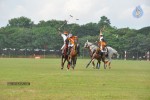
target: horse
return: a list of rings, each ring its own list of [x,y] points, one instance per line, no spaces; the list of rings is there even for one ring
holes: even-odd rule
[[[71,46],[70,54],[68,56],[69,62],[69,66],[70,64],[73,69],[74,69],[76,64],[77,58],[77,45],[75,44],[72,48]]]
[[[67,65],[68,70],[70,67],[70,63],[68,57],[70,56],[67,55],[68,45],[66,44],[64,48],[63,47],[61,54],[62,52],[61,59],[61,69],[65,68],[64,67],[64,65],[67,59],[68,64]]]
[[[89,52],[91,59],[94,53],[95,51],[96,53],[96,51],[98,47],[99,46],[97,46],[90,42],[88,42],[88,39],[87,41],[84,45],[84,49],[85,48],[89,49]],[[100,65],[100,61],[99,56],[96,56],[97,62],[96,68],[98,68]],[[95,64],[93,59],[92,64],[93,68],[95,68]]]
[[[119,58],[119,55],[117,51],[113,48],[109,46],[107,46],[108,54],[107,55],[109,56],[106,56],[107,61],[105,61],[106,66],[106,68],[108,64],[110,70],[111,67],[110,64],[111,64],[112,58],[113,55],[117,55],[117,58]],[[92,53],[93,55],[96,50],[97,50],[98,46],[97,46],[92,43],[87,41],[84,46],[84,47],[89,49],[91,58],[92,57]],[[94,62],[95,61],[91,62],[94,63]]]
[[[93,66],[94,69],[95,67],[95,66],[94,62],[96,58],[98,62],[97,63],[96,69],[97,67],[99,70],[100,66],[100,61],[102,60],[104,63],[104,69],[106,69],[105,64],[105,54],[101,52],[100,53],[102,54],[97,53],[96,51],[99,47],[90,42],[88,42],[88,39],[87,41],[84,45],[84,48],[88,48],[90,53],[91,59],[91,61],[87,64],[86,69],[88,67],[91,62],[92,62]]]

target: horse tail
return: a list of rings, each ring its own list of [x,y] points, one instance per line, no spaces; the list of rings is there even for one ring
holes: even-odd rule
[[[117,58],[119,58],[120,55],[119,55],[117,51],[116,56],[117,54]]]
[[[106,46],[107,53],[106,54],[106,58],[108,58],[109,50]]]

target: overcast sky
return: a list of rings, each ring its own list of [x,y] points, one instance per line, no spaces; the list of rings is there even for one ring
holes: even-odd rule
[[[8,24],[8,20],[22,16],[24,16],[30,18],[36,24],[41,20],[45,20],[45,21],[53,19],[60,20],[69,20],[70,24],[72,22],[82,25],[87,23],[92,22],[98,23],[98,20],[99,22],[101,16],[105,16],[109,18],[112,26],[116,26],[118,28],[123,28],[128,27],[136,29],[139,29],[146,26],[150,26],[150,0],[0,0],[0,27],[6,26]],[[135,8],[140,5],[144,12],[143,16],[141,18],[137,18],[133,17],[132,13]],[[69,19],[70,14],[74,16],[74,19]],[[75,20],[75,18],[77,18],[80,20]]]

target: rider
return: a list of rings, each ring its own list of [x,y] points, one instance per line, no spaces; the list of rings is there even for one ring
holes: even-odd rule
[[[60,33],[63,39],[64,43],[62,47],[61,48],[62,51],[63,49],[66,45],[67,44],[68,44],[67,38],[68,36],[68,32],[66,31],[63,32],[65,33]]]
[[[78,37],[77,36],[73,36],[70,32],[70,34],[68,34],[68,36],[67,40],[69,40],[68,51],[67,55],[68,54],[69,56],[71,48],[76,45],[77,45],[78,39]],[[80,52],[78,51],[77,51],[78,53]],[[75,49],[77,49],[76,47]]]
[[[107,47],[106,41],[104,39],[102,32],[102,30],[100,30],[99,40],[98,44],[99,48],[95,51],[98,53],[100,53],[101,56],[104,52],[107,56],[107,50],[106,45]]]
[[[74,49],[77,49],[77,54],[80,55],[80,52],[79,52],[79,43],[78,43],[78,37],[77,36],[72,36],[72,34],[71,33],[69,34],[67,31],[64,31],[64,33],[62,33],[60,32],[60,29],[62,27],[68,22],[66,20],[65,23],[60,28],[58,28],[59,34],[61,34],[62,37],[63,37],[64,43],[63,46],[61,47],[61,50],[65,50],[63,49],[66,45],[68,45],[67,47],[68,47],[67,50],[68,51],[67,54],[70,54],[70,49],[71,49],[71,47],[73,47],[74,45],[77,45],[77,48]],[[62,51],[62,54],[64,51]],[[69,44],[69,45],[68,44]],[[69,47],[68,46],[69,46]]]
[[[105,40],[104,39],[103,35],[100,31],[99,44],[99,45],[101,52],[107,52],[106,49],[107,44]]]

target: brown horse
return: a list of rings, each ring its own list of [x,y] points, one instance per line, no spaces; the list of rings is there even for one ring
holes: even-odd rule
[[[77,45],[75,45],[71,48],[70,53],[68,57],[69,63],[74,70],[76,64],[77,58]]]
[[[68,70],[70,67],[70,63],[68,58],[69,56],[67,54],[68,49],[68,45],[66,44],[62,51],[61,62],[61,69],[65,68],[64,67],[64,65],[67,59],[68,64],[67,65]]]
[[[87,66],[86,65],[86,69],[92,61],[93,67],[95,67],[94,61],[96,58],[98,62],[97,63],[96,69],[97,67],[99,70],[100,66],[101,59],[104,63],[104,69],[105,67],[105,63],[106,65],[105,58],[105,54],[100,51],[99,52],[95,52],[97,51],[98,48],[99,50],[99,47],[90,42],[88,42],[88,39],[87,41],[84,45],[84,48],[88,48],[90,53],[91,60]]]
[[[90,61],[87,65],[86,68],[91,64],[89,63],[93,62],[93,60],[98,59],[96,60],[101,61],[102,60],[104,64],[104,69],[106,69],[105,54],[100,51],[99,52],[95,52],[92,56]],[[99,67],[100,69],[100,64]]]

